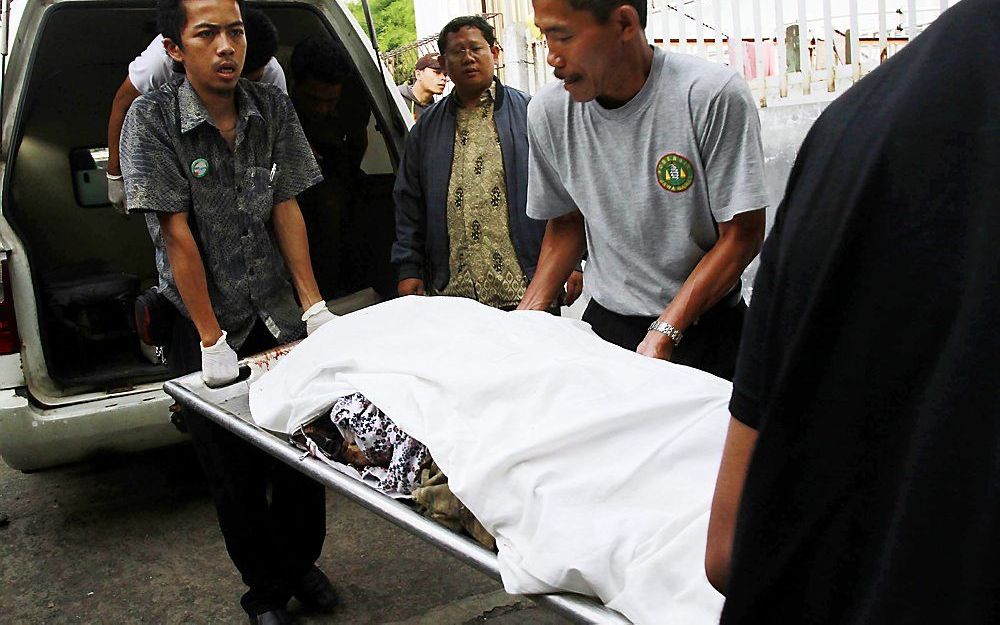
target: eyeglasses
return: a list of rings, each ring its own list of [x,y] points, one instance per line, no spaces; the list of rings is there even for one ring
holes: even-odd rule
[[[476,45],[469,48],[450,49],[445,52],[445,56],[451,61],[460,61],[470,54],[475,58],[479,58],[489,53],[491,49],[488,47]]]

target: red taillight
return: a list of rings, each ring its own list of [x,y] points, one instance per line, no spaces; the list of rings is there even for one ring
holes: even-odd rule
[[[0,263],[0,279],[2,279],[2,302],[0,302],[0,355],[6,355],[20,352],[20,341],[17,329],[12,292],[8,259],[4,258]]]

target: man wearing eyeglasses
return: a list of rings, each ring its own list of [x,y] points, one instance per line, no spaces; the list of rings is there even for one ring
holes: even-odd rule
[[[392,248],[392,261],[399,271],[398,295],[424,294],[467,297],[500,309],[516,308],[534,272],[546,223],[529,218],[526,213],[528,162],[527,115],[528,95],[501,83],[493,76],[499,53],[493,28],[479,15],[455,18],[441,30],[438,43],[446,73],[455,85],[451,95],[427,109],[409,134],[394,190],[397,218],[397,239]]]

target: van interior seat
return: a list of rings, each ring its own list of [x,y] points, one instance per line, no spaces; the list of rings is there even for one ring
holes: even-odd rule
[[[132,318],[132,306],[139,293],[140,280],[138,276],[115,270],[104,261],[96,259],[51,273],[46,279],[43,288],[47,305],[58,322],[83,340],[96,341],[134,336],[135,330]]]

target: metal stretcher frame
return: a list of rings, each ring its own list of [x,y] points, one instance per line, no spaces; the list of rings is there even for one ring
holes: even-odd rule
[[[302,451],[285,440],[255,425],[250,417],[249,406],[248,381],[235,383],[226,389],[214,390],[203,385],[199,372],[164,383],[164,391],[182,406],[211,420],[297,470],[398,526],[495,579],[501,581],[497,556],[477,543],[444,527],[376,490],[313,457],[305,456]],[[524,595],[531,601],[575,623],[588,624],[626,624],[631,623],[619,613],[586,596],[568,593],[537,595]],[[251,378],[262,373],[272,359],[282,354],[266,353],[243,362],[251,371]]]

